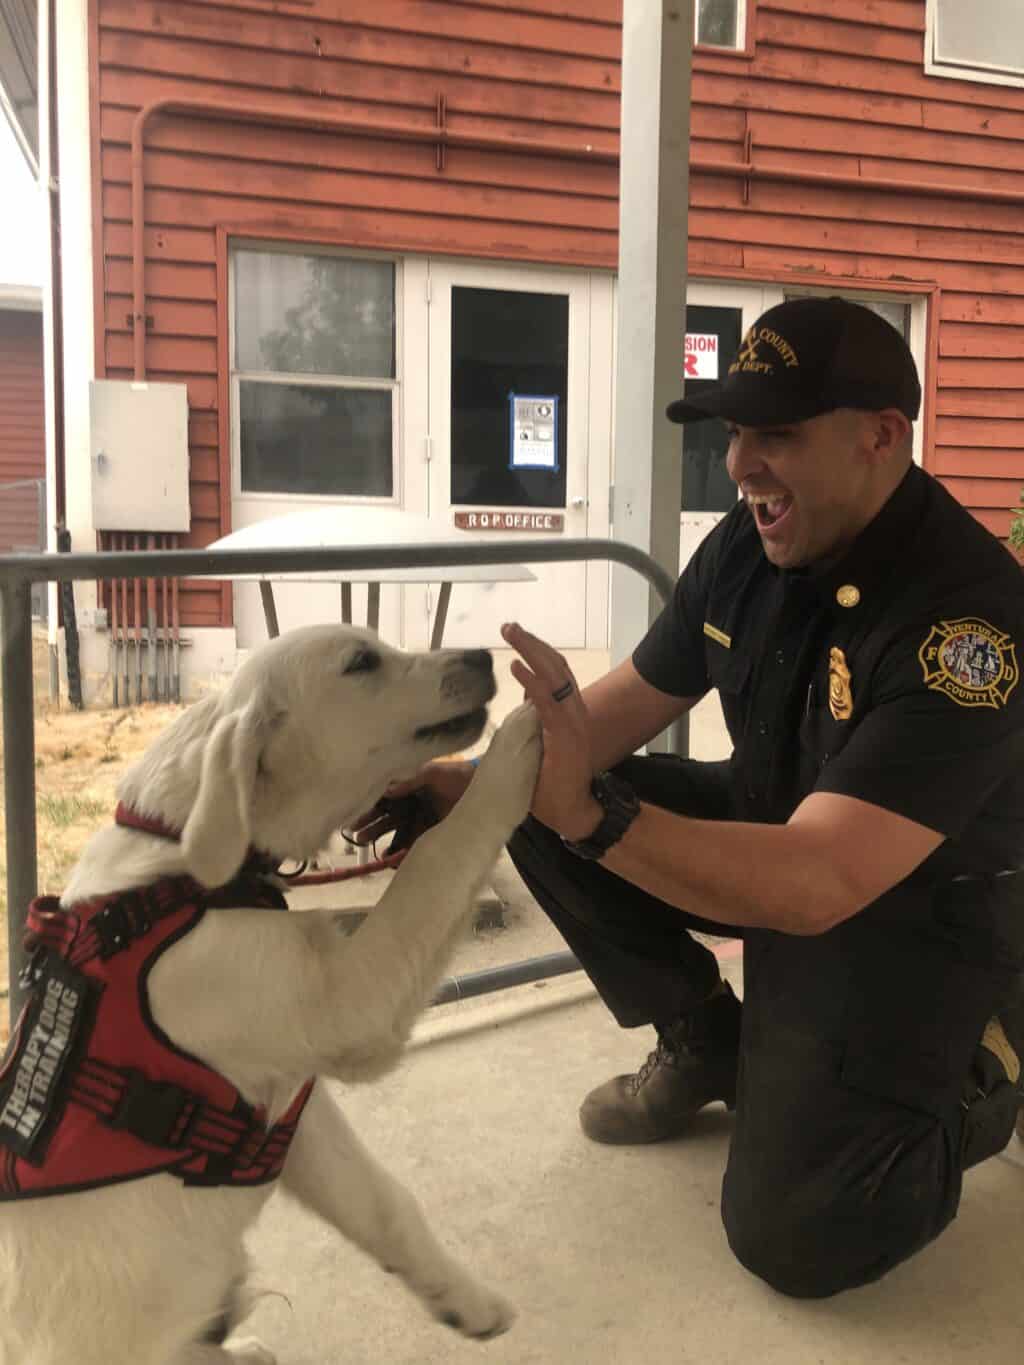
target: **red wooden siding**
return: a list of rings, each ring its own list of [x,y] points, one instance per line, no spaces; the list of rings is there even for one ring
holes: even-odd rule
[[[39,514],[38,493],[34,481],[43,479],[45,472],[45,439],[42,317],[38,311],[0,309],[0,554],[18,549],[39,547]]]
[[[694,61],[689,262],[691,275],[928,292],[934,338],[926,461],[988,526],[1005,535],[1012,488],[1024,480],[1024,416],[1017,398],[1024,366],[1024,90],[924,76],[925,0],[756,0],[748,55],[698,51]],[[132,374],[131,126],[138,109],[158,98],[211,99],[328,117],[435,127],[440,96],[452,132],[592,147],[605,154],[618,148],[622,0],[315,0],[291,4],[259,0],[92,0],[96,237],[102,252],[97,341],[99,372],[115,378]],[[226,312],[218,298],[217,229],[386,250],[614,268],[617,260],[617,171],[611,163],[451,147],[439,172],[434,146],[174,115],[156,116],[147,129],[145,158],[146,358],[149,377],[188,383],[195,546],[229,529],[218,371]],[[196,584],[183,595],[186,622],[219,620],[227,598]],[[893,180],[892,190],[759,178],[765,172]],[[1021,203],[915,193],[920,182],[1022,194]],[[755,176],[701,169],[702,163],[748,163]]]

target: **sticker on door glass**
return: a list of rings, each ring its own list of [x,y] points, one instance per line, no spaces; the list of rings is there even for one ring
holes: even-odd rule
[[[557,396],[509,394],[511,426],[511,452],[510,467],[514,469],[538,468],[558,471],[558,400]]]
[[[687,332],[685,336],[684,378],[688,379],[717,380],[719,376],[719,338],[717,334],[695,333]]]

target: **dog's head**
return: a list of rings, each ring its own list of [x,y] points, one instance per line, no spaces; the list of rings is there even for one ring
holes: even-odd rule
[[[138,765],[119,793],[138,808],[184,824],[182,845],[189,871],[207,886],[221,885],[235,873],[250,844],[279,857],[310,857],[322,848],[330,832],[372,805],[390,782],[413,776],[425,762],[472,745],[484,731],[487,704],[496,692],[491,654],[484,650],[407,653],[387,646],[369,631],[343,626],[315,626],[292,631],[254,651],[221,696],[191,709],[158,743],[164,762]],[[193,756],[174,752],[177,727],[182,747]]]

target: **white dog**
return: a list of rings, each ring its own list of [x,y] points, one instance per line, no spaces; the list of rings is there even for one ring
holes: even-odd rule
[[[293,631],[254,653],[221,696],[202,700],[181,716],[126,776],[118,792],[124,807],[182,833],[179,841],[115,824],[94,836],[72,874],[60,907],[186,875],[208,888],[231,881],[252,847],[276,859],[313,857],[331,833],[371,807],[390,782],[412,776],[424,762],[475,742],[495,689],[490,655],[483,651],[406,654],[387,647],[366,631],[326,626]],[[153,1020],[172,1045],[213,1068],[274,1124],[310,1076],[323,1075],[350,1081],[370,1080],[395,1064],[417,1014],[428,1004],[477,891],[510,834],[527,813],[538,771],[540,742],[536,712],[523,705],[500,726],[466,796],[444,822],[418,840],[376,908],[353,936],[345,937],[331,912],[284,913],[243,908],[211,910],[159,956],[143,985]],[[202,1342],[246,1275],[242,1237],[274,1186],[235,1187],[191,1185],[163,1172],[73,1193],[0,1201],[0,1365],[210,1365],[274,1360],[251,1339],[220,1346]],[[406,1282],[435,1317],[471,1336],[494,1336],[511,1324],[512,1309],[441,1250],[412,1197],[374,1162],[319,1084],[312,1092],[280,1177],[286,1190]]]

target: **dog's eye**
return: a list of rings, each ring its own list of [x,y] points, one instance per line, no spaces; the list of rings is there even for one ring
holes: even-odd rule
[[[368,649],[357,651],[348,662],[344,670],[345,674],[374,671],[379,665],[380,657],[376,653]]]

